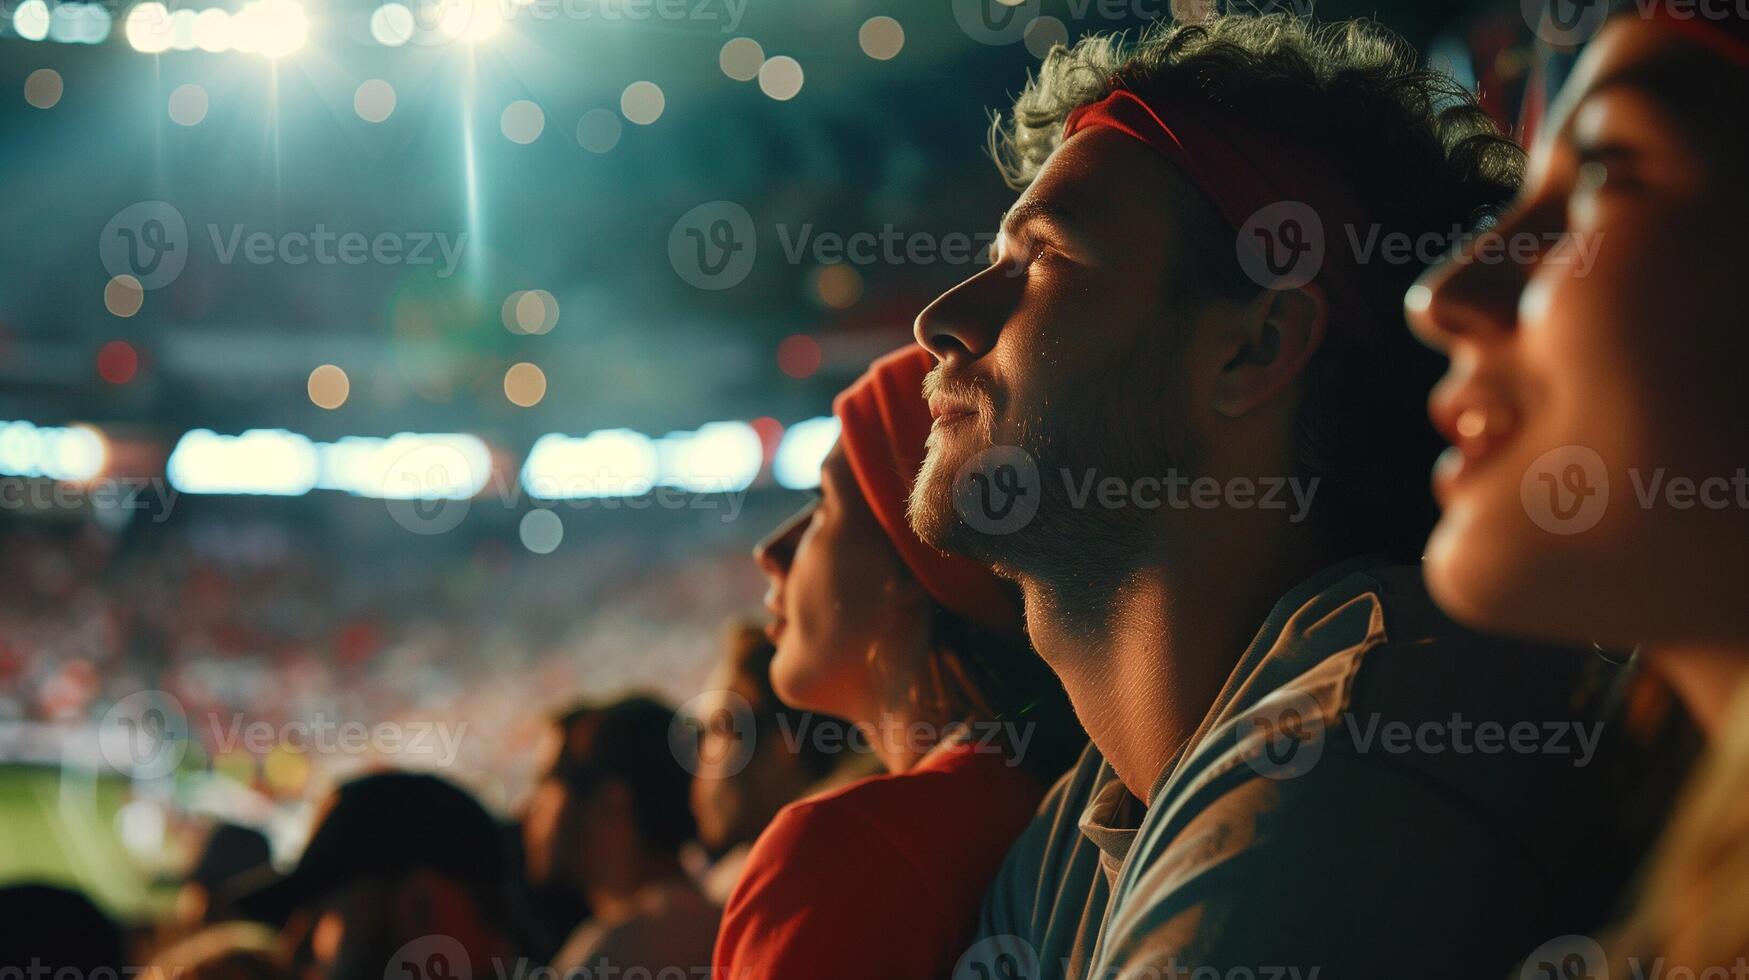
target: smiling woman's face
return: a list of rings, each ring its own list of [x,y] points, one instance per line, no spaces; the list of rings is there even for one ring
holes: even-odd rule
[[[1426,574],[1434,597],[1452,614],[1481,627],[1556,639],[1616,644],[1741,642],[1749,633],[1741,592],[1749,567],[1749,342],[1740,294],[1749,206],[1741,137],[1719,135],[1742,122],[1692,100],[1708,80],[1742,90],[1744,69],[1713,58],[1663,26],[1623,15],[1587,49],[1535,149],[1520,201],[1494,230],[1509,242],[1542,242],[1530,262],[1460,257],[1431,271],[1408,295],[1409,318],[1419,336],[1451,356],[1450,371],[1431,397],[1431,414],[1453,444],[1433,477],[1444,515],[1427,547]]]

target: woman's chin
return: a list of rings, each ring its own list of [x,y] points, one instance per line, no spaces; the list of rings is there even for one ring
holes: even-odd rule
[[[783,703],[795,709],[825,713],[835,713],[830,705],[830,684],[826,683],[828,673],[801,641],[792,625],[780,637],[771,665],[771,680],[774,692]]]

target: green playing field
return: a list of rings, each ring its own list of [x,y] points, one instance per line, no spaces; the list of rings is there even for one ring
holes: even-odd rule
[[[80,889],[113,915],[134,921],[151,913],[153,895],[123,846],[116,829],[116,813],[127,797],[126,784],[115,780],[94,781],[88,776],[64,776],[54,767],[0,766],[0,884],[28,881],[42,881]]]

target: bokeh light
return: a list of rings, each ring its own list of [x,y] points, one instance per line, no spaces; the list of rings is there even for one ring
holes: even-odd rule
[[[851,265],[842,262],[821,266],[817,271],[815,279],[816,296],[824,306],[834,309],[846,309],[855,304],[863,294],[863,282],[861,274]]]
[[[544,128],[545,116],[538,104],[528,100],[518,100],[509,104],[501,113],[500,124],[501,131],[506,138],[518,144],[529,144],[539,137]]]
[[[104,296],[105,307],[113,315],[124,318],[134,316],[143,306],[144,289],[138,279],[131,275],[123,274],[109,280],[105,287]]]
[[[513,293],[515,301],[511,312],[514,332],[535,335],[546,334],[556,325],[559,315],[559,306],[552,294],[544,290],[535,289]]]
[[[1043,59],[1054,46],[1068,43],[1068,31],[1063,22],[1054,16],[1044,15],[1036,18],[1025,26],[1024,43],[1028,51],[1037,58]]]
[[[139,357],[132,345],[122,340],[114,340],[102,345],[97,355],[96,365],[99,376],[108,383],[117,385],[126,384],[136,376],[139,365]]]
[[[594,153],[605,153],[613,149],[619,142],[622,130],[622,124],[619,116],[609,110],[598,108],[584,113],[577,126],[577,141],[585,149]]]
[[[792,425],[784,435],[773,460],[772,470],[773,478],[779,485],[788,489],[810,489],[819,485],[821,464],[839,437],[841,424],[835,416],[823,416],[805,420]]]
[[[59,102],[63,94],[63,79],[56,70],[48,68],[41,68],[30,73],[25,80],[24,93],[27,103],[41,110],[51,108]]]
[[[805,379],[813,375],[820,367],[823,355],[819,343],[812,337],[800,333],[784,339],[777,348],[777,363],[779,368],[785,375],[798,380]]]
[[[737,37],[726,42],[719,53],[719,65],[726,76],[737,81],[749,81],[756,78],[765,60],[765,54],[760,44],[751,38]]]
[[[803,70],[795,59],[788,56],[777,56],[767,60],[758,71],[759,88],[768,96],[779,101],[786,101],[795,97],[803,86]]]
[[[170,119],[181,125],[192,127],[203,121],[209,111],[209,99],[206,91],[200,84],[188,83],[175,88],[170,95],[168,103]]]
[[[171,49],[174,42],[174,18],[164,4],[153,0],[148,0],[131,8],[126,18],[124,30],[127,41],[135,50],[145,53],[160,53]]]
[[[520,362],[511,366],[505,373],[503,386],[506,397],[511,403],[524,408],[531,407],[537,404],[544,398],[547,388],[547,379],[540,367],[530,362]]]
[[[360,84],[354,95],[354,110],[360,118],[370,123],[382,123],[393,113],[396,103],[396,94],[392,85],[383,79],[370,79]]]
[[[391,2],[382,5],[372,12],[369,22],[370,33],[375,41],[387,47],[397,47],[405,44],[412,39],[415,29],[415,20],[410,8],[400,3]]]
[[[428,0],[437,6],[439,11],[436,21],[440,33],[452,39],[474,42],[489,40],[502,30],[504,14],[498,0]]]
[[[871,58],[884,61],[894,58],[904,46],[904,31],[898,21],[891,17],[882,15],[870,18],[861,25],[858,34],[859,45],[864,53]]]
[[[211,54],[226,51],[231,47],[232,35],[231,17],[228,11],[221,8],[208,8],[197,13],[194,22],[194,40],[196,47]]]
[[[655,122],[665,110],[665,97],[662,89],[653,82],[645,81],[631,83],[623,92],[621,98],[621,111],[627,120],[635,124],[648,125]]]
[[[562,543],[564,532],[562,521],[556,513],[546,508],[536,508],[525,513],[519,523],[518,531],[521,542],[530,552],[543,555],[552,553]]]
[[[41,41],[47,36],[51,20],[50,10],[44,0],[23,0],[13,12],[12,25],[15,32],[20,38],[30,41]]]
[[[348,400],[350,389],[350,378],[343,369],[333,364],[321,364],[310,372],[307,383],[307,392],[312,403],[323,409],[332,410],[341,407]]]
[[[506,299],[501,309],[501,319],[505,328],[512,333],[537,335],[547,333],[556,325],[559,315],[559,307],[555,297],[546,290],[535,289],[514,291]]]

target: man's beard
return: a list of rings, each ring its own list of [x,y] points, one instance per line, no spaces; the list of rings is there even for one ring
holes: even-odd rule
[[[1097,403],[1081,402],[1082,411],[1053,412],[1049,421],[1037,413],[1025,413],[997,436],[992,401],[980,391],[978,425],[956,434],[931,434],[926,457],[907,505],[912,528],[931,546],[972,559],[1010,580],[1031,579],[1073,591],[1110,594],[1150,555],[1158,513],[1128,504],[1108,508],[1099,501],[1098,483],[1113,476],[1132,488],[1137,477],[1163,478],[1177,469],[1186,442],[1183,427],[1157,398],[1141,405],[1122,397],[1143,389],[1118,382]],[[1037,468],[1038,510],[1020,526],[993,533],[970,524],[964,514],[970,474],[1013,451],[1001,447],[1017,447]]]

